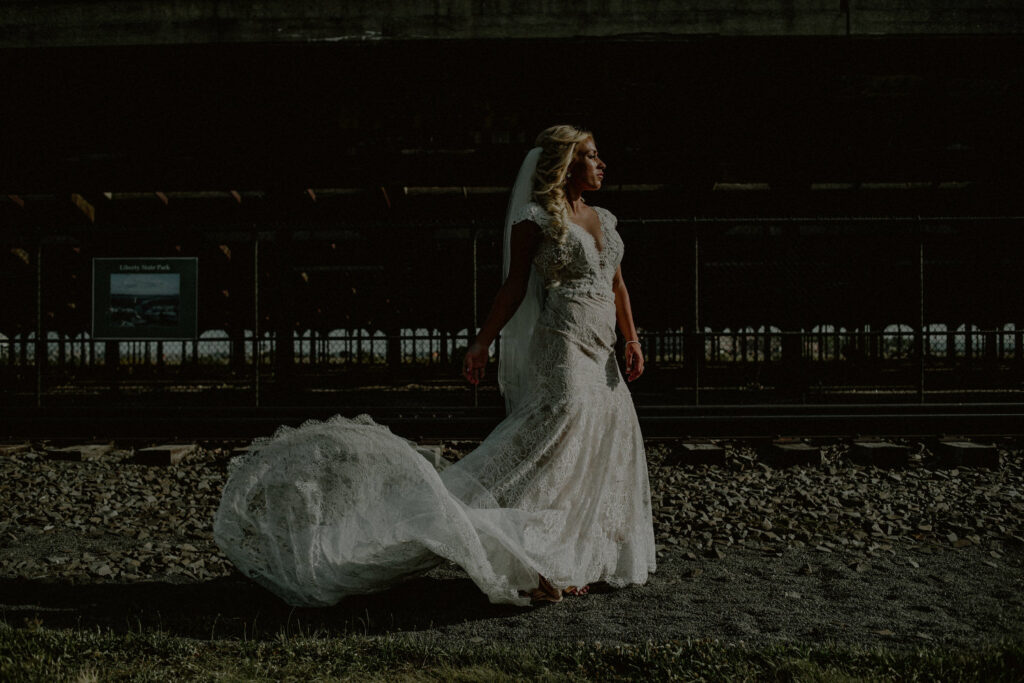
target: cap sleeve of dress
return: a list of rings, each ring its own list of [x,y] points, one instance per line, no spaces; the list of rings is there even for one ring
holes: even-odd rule
[[[519,209],[513,217],[511,225],[514,225],[524,221],[532,221],[540,227],[544,227],[547,223],[548,219],[548,214],[540,205],[535,202],[530,202]]]
[[[608,230],[613,230],[617,229],[617,220],[616,216],[606,209],[602,207],[592,207],[600,213],[604,228]]]

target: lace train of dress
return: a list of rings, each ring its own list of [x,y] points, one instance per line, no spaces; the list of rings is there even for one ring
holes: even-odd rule
[[[611,214],[599,208],[604,248],[583,227],[572,224],[564,240],[543,239],[533,262],[544,278],[546,299],[529,350],[532,368],[526,396],[472,453],[439,471],[412,444],[365,416],[308,422],[297,429],[283,427],[271,438],[255,442],[248,453],[233,460],[213,526],[216,543],[242,572],[294,605],[332,605],[344,596],[379,591],[448,560],[459,564],[493,603],[529,604],[518,592],[535,588],[540,573],[557,589],[603,581],[615,586],[644,582],[656,566],[647,465],[633,402],[614,358],[615,310],[611,282],[623,251]],[[546,228],[546,214],[534,203],[522,215]]]

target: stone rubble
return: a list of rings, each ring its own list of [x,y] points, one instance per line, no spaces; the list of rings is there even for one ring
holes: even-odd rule
[[[779,469],[765,463],[757,450],[743,443],[725,443],[725,465],[678,465],[672,451],[679,443],[649,443],[648,456],[658,554],[677,553],[690,559],[722,559],[738,545],[779,556],[788,548],[807,548],[823,554],[841,554],[856,573],[867,570],[866,559],[888,554],[894,562],[918,567],[911,554],[955,551],[974,546],[984,549],[994,567],[1009,545],[1024,545],[1024,467],[1018,447],[1001,445],[999,468],[943,467],[924,445],[910,443],[914,451],[906,468],[886,469],[851,462],[848,443],[823,444],[821,466],[796,465]],[[98,458],[81,461],[52,460],[38,443],[30,449],[8,451],[0,461],[0,577],[73,582],[200,581],[230,574],[233,568],[212,542],[211,528],[232,447],[198,447],[179,464],[162,466],[136,464],[132,450],[115,449]],[[450,458],[467,444],[445,444],[444,455]]]
[[[211,522],[226,474],[226,459],[223,448],[199,449],[178,465],[160,467],[133,463],[136,454],[129,450],[113,450],[101,459],[86,461],[64,461],[47,458],[42,447],[0,459],[0,506],[8,512],[0,521],[0,578],[58,579],[78,583],[101,581],[131,582],[159,578],[169,580],[203,580],[230,573],[231,566],[212,542]]]
[[[1024,472],[1018,448],[1000,448],[1000,468],[963,467],[944,469],[924,444],[918,444],[905,469],[885,469],[851,462],[848,443],[822,445],[822,465],[774,468],[763,462],[757,450],[743,444],[727,445],[725,466],[696,465],[683,468],[665,463],[672,461],[672,443],[651,446],[648,453],[657,542],[661,550],[678,547],[712,556],[738,544],[778,555],[787,547],[809,547],[823,553],[847,552],[869,557],[887,553],[894,555],[896,546],[924,553],[982,545],[997,559],[1006,544],[1024,544]]]

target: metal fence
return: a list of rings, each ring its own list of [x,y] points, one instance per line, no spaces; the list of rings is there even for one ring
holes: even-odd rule
[[[138,235],[126,246],[96,234],[43,229],[37,243],[10,242],[2,275],[8,304],[0,322],[0,378],[4,403],[48,405],[71,401],[134,401],[146,396],[166,403],[203,401],[247,405],[283,404],[396,391],[422,381],[450,387],[438,401],[480,400],[457,379],[462,354],[485,315],[499,283],[499,228],[471,224],[350,226],[338,229],[196,230],[183,250],[179,234]],[[646,376],[633,390],[642,400],[690,403],[851,401],[873,396],[880,400],[937,401],[1020,395],[1024,390],[1024,299],[1019,292],[1024,219],[1018,217],[707,219],[624,220],[617,226],[627,245],[624,269],[647,361]],[[93,256],[171,254],[197,255],[200,269],[200,335],[186,341],[91,340],[88,325],[90,264]]]
[[[845,362],[869,356],[881,361],[914,360],[920,339],[925,359],[963,363],[992,359],[1010,362],[1019,361],[1024,329],[1017,330],[1013,322],[992,330],[962,324],[955,330],[947,330],[945,324],[931,324],[922,334],[906,325],[888,325],[882,330],[837,328],[832,325],[821,325],[809,330],[784,331],[776,327],[714,330],[708,326],[698,335],[704,344],[703,362],[738,363],[769,363],[782,361],[783,337],[794,336],[800,339],[802,359],[818,362]],[[107,366],[108,346],[116,345],[117,366],[211,369],[230,368],[235,357],[244,358],[244,366],[255,366],[254,353],[258,348],[262,366],[272,366],[276,354],[275,333],[264,333],[257,342],[251,330],[245,330],[240,343],[218,330],[195,341],[91,341],[85,332],[73,338],[50,332],[45,343],[48,372],[85,370]],[[294,364],[320,368],[391,367],[387,351],[392,340],[397,340],[401,366],[454,367],[472,337],[466,329],[451,333],[441,330],[409,329],[392,338],[379,331],[338,329],[322,333],[308,331],[294,336]],[[690,335],[684,327],[676,330],[641,330],[648,368],[686,364]],[[37,350],[34,332],[22,338],[0,338],[0,361],[7,370],[18,367],[34,369]],[[492,360],[496,360],[500,349],[495,343],[491,351]]]

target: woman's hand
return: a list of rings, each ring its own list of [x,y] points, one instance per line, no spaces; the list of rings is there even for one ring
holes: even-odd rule
[[[474,342],[467,350],[463,363],[463,371],[464,377],[473,385],[477,385],[484,375],[485,368],[488,361],[488,350],[480,344]]]
[[[644,358],[639,344],[633,343],[627,343],[625,347],[625,356],[627,376],[627,380],[631,382],[638,378],[643,373],[644,367]]]
[[[466,353],[462,368],[464,377],[473,385],[477,385],[483,376],[488,359],[488,350],[491,343],[498,338],[500,331],[518,309],[527,290],[532,264],[532,259],[541,238],[540,226],[531,221],[523,221],[512,226],[510,247],[511,251],[511,259],[508,274],[497,295],[487,318]]]

